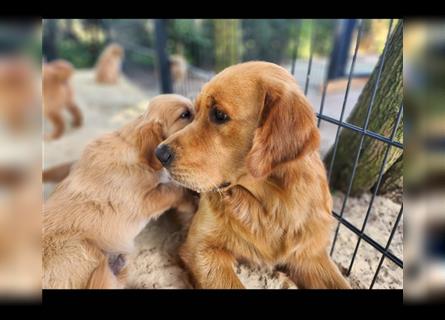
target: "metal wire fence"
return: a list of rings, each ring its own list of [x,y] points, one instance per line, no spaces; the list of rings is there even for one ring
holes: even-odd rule
[[[361,136],[359,146],[355,151],[354,163],[346,194],[343,201],[340,212],[333,211],[333,214],[338,221],[330,251],[331,257],[334,252],[340,226],[343,225],[356,235],[357,239],[347,272],[349,275],[354,264],[359,246],[362,240],[366,242],[381,253],[381,258],[369,287],[373,288],[378,276],[385,258],[389,259],[399,267],[403,269],[403,262],[402,258],[396,257],[389,249],[390,245],[403,213],[403,204],[402,204],[386,244],[381,244],[365,233],[365,230],[375,198],[379,189],[388,155],[390,148],[394,147],[403,149],[403,144],[393,140],[403,114],[403,105],[400,106],[392,132],[389,138],[368,130],[368,126],[375,96],[379,87],[380,79],[385,60],[385,56],[387,51],[388,40],[392,30],[393,20],[390,21],[386,39],[386,43],[382,55],[382,63],[380,64],[377,76],[377,80],[372,91],[372,96],[366,112],[366,118],[363,127],[359,127],[348,123],[344,121],[345,108],[348,97],[351,81],[353,75],[358,49],[360,43],[363,25],[361,19],[357,25],[357,33],[355,47],[349,72],[347,84],[339,120],[323,114],[323,110],[327,85],[328,76],[324,82],[321,102],[319,110],[316,114],[318,118],[318,128],[322,120],[328,122],[337,126],[336,136],[333,148],[333,154],[328,171],[328,176],[330,181],[339,141],[340,130],[352,130]],[[382,163],[380,169],[376,186],[374,189],[369,205],[360,228],[344,218],[344,214],[347,202],[349,198],[364,140],[365,136],[381,141],[387,145]],[[305,88],[305,93],[307,93],[308,84],[310,80],[311,64],[311,59],[309,59]],[[311,47],[311,58],[313,52]]]

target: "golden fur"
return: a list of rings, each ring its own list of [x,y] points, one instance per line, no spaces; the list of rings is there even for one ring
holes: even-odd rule
[[[121,68],[122,61],[124,57],[124,51],[122,47],[116,43],[112,43],[106,47],[100,56],[97,62],[96,67],[96,82],[106,84],[116,84],[120,76]]]
[[[0,117],[11,130],[18,131],[23,130],[26,125],[29,118],[40,110],[36,107],[39,101],[39,91],[36,84],[36,76],[31,62],[29,59],[22,57],[9,56],[0,58]]]
[[[43,66],[43,104],[44,116],[52,123],[53,127],[52,133],[46,135],[45,139],[55,139],[60,137],[64,133],[65,127],[62,111],[66,108],[73,118],[73,127],[80,127],[83,121],[83,117],[81,112],[74,100],[74,93],[69,81],[74,71],[73,66],[68,62],[64,60],[56,60],[49,63],[45,63]]]
[[[184,129],[168,138],[163,144],[169,146],[174,155],[173,161],[167,167],[173,178],[186,187],[202,192],[199,208],[193,219],[186,241],[179,253],[191,273],[196,286],[200,288],[244,288],[233,269],[233,264],[240,259],[252,262],[285,267],[292,278],[300,288],[346,288],[350,287],[328,255],[327,251],[333,219],[331,212],[332,202],[324,166],[319,155],[319,133],[311,106],[291,75],[281,67],[267,62],[249,62],[229,67],[220,73],[204,86],[195,103],[196,113],[194,121]],[[225,112],[231,120],[218,124],[213,119],[215,110]]]
[[[44,206],[43,239],[43,288],[111,288],[122,287],[125,277],[125,269],[120,266],[116,272],[108,265],[119,261],[116,257],[124,256],[133,249],[133,240],[150,219],[154,218],[171,208],[176,208],[180,214],[192,213],[196,208],[196,202],[189,191],[165,180],[165,173],[154,154],[154,149],[165,138],[189,124],[192,118],[181,118],[182,112],[194,108],[189,100],[177,95],[162,95],[151,100],[148,111],[118,131],[102,136],[88,145],[80,159],[74,164],[68,176],[57,187]]]

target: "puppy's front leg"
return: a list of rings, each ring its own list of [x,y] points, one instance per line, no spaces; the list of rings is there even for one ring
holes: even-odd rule
[[[180,251],[180,255],[182,259],[191,273],[196,287],[206,289],[243,289],[244,287],[234,271],[233,266],[235,262],[235,258],[227,250],[216,248],[211,248],[189,249],[187,241]]]
[[[149,208],[148,212],[154,212],[165,211],[171,208],[176,207],[178,203],[182,200],[184,193],[184,189],[171,183],[166,183],[164,184],[160,184],[153,189],[148,192],[144,197],[144,207]]]
[[[199,197],[195,195],[192,191],[186,190],[185,189],[183,198],[179,202],[176,206],[175,217],[176,219],[183,228],[188,228],[195,213],[199,205]]]

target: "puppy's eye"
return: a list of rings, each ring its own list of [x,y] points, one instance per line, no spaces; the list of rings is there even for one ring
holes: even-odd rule
[[[230,120],[229,116],[225,113],[217,108],[218,107],[213,107],[210,114],[210,117],[213,122],[218,124],[222,124]]]
[[[191,117],[191,113],[188,109],[187,111],[184,111],[180,116],[181,119],[190,119]]]

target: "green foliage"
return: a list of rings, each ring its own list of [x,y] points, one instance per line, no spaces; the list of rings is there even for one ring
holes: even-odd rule
[[[319,56],[328,56],[331,52],[333,45],[335,25],[335,20],[329,19],[319,19],[314,21],[315,31],[314,51],[314,55]]]
[[[168,39],[167,44],[169,54],[180,54],[184,55],[189,63],[199,66],[205,66],[213,63],[214,59],[208,57],[213,55],[214,40],[213,29],[214,31],[214,26],[211,20],[204,20],[198,21],[195,19],[173,19],[168,21],[167,28]]]
[[[39,35],[34,35],[36,36],[32,36],[29,40],[24,43],[23,50],[24,54],[30,57],[36,65],[36,66],[40,66],[41,65],[42,57],[42,43],[41,36]]]
[[[220,71],[228,66],[236,64],[240,62],[241,40],[240,34],[241,30],[240,25],[240,21],[237,19],[218,19],[214,21],[214,31],[215,45],[214,49],[215,59],[215,65],[214,70],[219,72]]]
[[[314,25],[314,52],[316,56],[325,56],[329,54],[332,47],[335,20],[255,19],[245,19],[240,21],[237,34],[242,39],[238,43],[242,61],[253,60],[264,60],[279,63],[288,63],[292,57],[292,53],[298,38],[299,43],[298,58],[307,58],[309,54],[312,28]],[[87,68],[92,67],[105,44],[105,38],[110,35],[111,29],[114,38],[126,48],[126,56],[125,63],[152,67],[155,63],[156,57],[134,50],[134,46],[155,49],[155,37],[153,20],[141,19],[82,19],[75,22],[81,24],[83,31],[88,37],[76,35],[72,30],[65,30],[74,23],[64,23],[64,29],[59,22],[59,35],[57,39],[57,48],[59,56],[70,61],[78,68]],[[198,67],[215,70],[215,50],[218,46],[217,40],[225,37],[215,38],[215,19],[169,19],[167,23],[167,51],[171,54],[183,54],[189,63]]]
[[[96,52],[92,50],[92,45],[88,42],[78,41],[70,39],[63,39],[57,42],[57,51],[60,58],[65,59],[69,61],[77,68],[90,68],[94,66],[97,58]]]
[[[243,19],[241,23],[241,33],[242,39],[240,51],[242,55],[242,60],[265,60],[280,63],[288,62],[292,56],[292,51],[298,38],[299,44],[298,57],[306,59],[309,55],[312,23],[315,25],[315,31],[314,51],[315,55],[324,56],[328,55],[332,47],[334,20],[302,20],[298,21],[294,19]],[[206,19],[199,21],[188,19],[177,19],[168,21],[168,52],[173,53],[179,53],[184,55],[190,63],[196,66],[215,69],[214,53],[216,44],[214,28],[216,19]]]
[[[314,32],[313,38],[314,52],[314,56],[328,56],[332,50],[333,38],[333,31],[335,27],[335,21],[331,19],[325,19],[309,20],[305,19],[297,22],[291,27],[290,41],[287,52],[287,56],[290,60],[296,42],[298,41],[298,49],[297,58],[308,58],[310,54],[312,32]]]
[[[41,64],[42,56],[42,38],[40,30],[40,21],[29,21],[25,22],[11,21],[5,20],[7,21],[0,21],[0,55],[16,54],[23,55],[30,57],[37,65]]]
[[[295,20],[277,19],[245,19],[242,21],[243,37],[243,41],[244,45],[243,50],[243,60],[265,60],[277,63],[281,63],[285,57],[290,38],[289,36],[292,22],[295,23]]]

